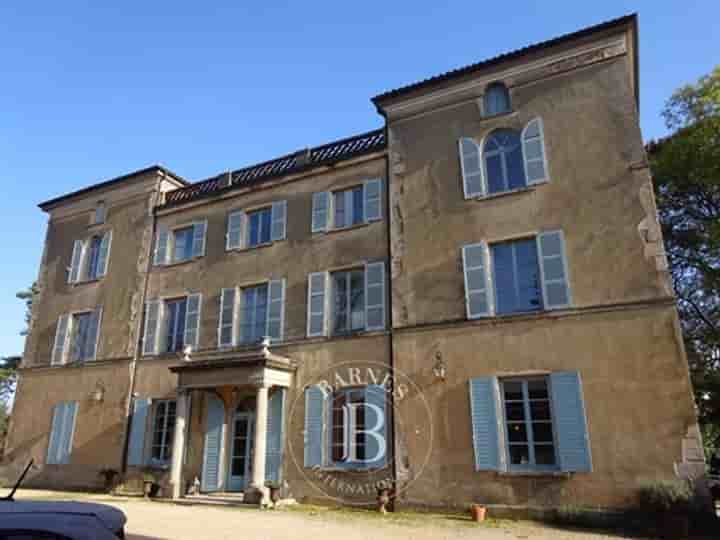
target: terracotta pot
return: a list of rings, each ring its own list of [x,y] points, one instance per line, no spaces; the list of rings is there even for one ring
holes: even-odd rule
[[[486,514],[486,507],[479,505],[473,504],[470,508],[470,512],[473,520],[477,522],[481,522],[485,520]]]

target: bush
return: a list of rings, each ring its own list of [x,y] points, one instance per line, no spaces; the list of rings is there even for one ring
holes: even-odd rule
[[[638,509],[644,512],[651,513],[682,512],[688,512],[693,498],[693,490],[691,485],[685,481],[678,480],[674,481],[658,481],[647,484],[641,487],[638,493]]]

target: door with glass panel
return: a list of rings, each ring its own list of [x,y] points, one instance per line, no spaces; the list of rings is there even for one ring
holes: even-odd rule
[[[230,456],[228,467],[228,491],[241,491],[245,489],[249,482],[250,478],[253,437],[254,417],[253,413],[236,411],[233,422]]]

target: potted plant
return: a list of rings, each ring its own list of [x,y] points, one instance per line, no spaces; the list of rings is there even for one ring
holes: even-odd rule
[[[103,477],[104,481],[104,487],[106,492],[110,493],[115,486],[115,480],[119,473],[117,470],[110,468],[104,468],[99,471],[99,475]]]
[[[383,514],[387,514],[387,506],[391,499],[391,489],[385,486],[378,486],[377,489],[377,495],[378,511]]]
[[[486,516],[486,507],[478,504],[471,504],[470,509],[470,513],[473,521],[480,522],[484,521]]]
[[[280,499],[280,492],[281,488],[279,483],[270,481],[265,484],[267,488],[269,488],[270,494],[269,492],[271,503],[276,504]]]
[[[145,469],[143,473],[143,489],[144,497],[147,498],[154,497],[158,491],[159,487],[154,471],[151,469]]]
[[[665,538],[678,540],[688,537],[689,531],[689,513],[693,492],[691,485],[687,482],[679,480],[673,481],[658,481],[642,486],[638,493],[639,509],[661,527],[660,534]]]

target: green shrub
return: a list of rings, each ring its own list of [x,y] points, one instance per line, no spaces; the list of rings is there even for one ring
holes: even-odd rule
[[[656,481],[645,485],[640,488],[638,494],[638,509],[644,512],[652,513],[677,512],[685,512],[689,511],[691,502],[693,498],[693,491],[691,486],[688,482],[679,480],[673,481]]]

